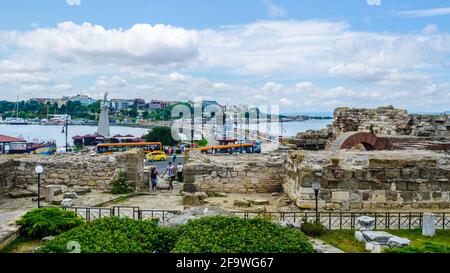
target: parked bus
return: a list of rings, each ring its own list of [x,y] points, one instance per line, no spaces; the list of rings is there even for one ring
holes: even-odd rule
[[[202,152],[202,153],[211,154],[241,154],[245,153],[249,154],[254,153],[261,153],[261,143],[258,141],[250,143],[242,143],[225,145],[213,146],[198,148],[197,148],[193,150],[198,150]]]
[[[136,142],[134,143],[109,143],[101,144],[97,145],[97,153],[106,153],[110,154],[116,152],[122,152],[127,151],[133,149],[142,149],[144,152],[149,153],[157,151],[162,151],[163,147],[162,143],[158,142]]]

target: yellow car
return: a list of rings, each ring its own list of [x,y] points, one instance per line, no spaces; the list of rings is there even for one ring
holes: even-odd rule
[[[159,152],[154,152],[148,153],[146,157],[147,159],[147,161],[163,161],[167,160],[167,157],[165,153],[163,152],[157,151]]]

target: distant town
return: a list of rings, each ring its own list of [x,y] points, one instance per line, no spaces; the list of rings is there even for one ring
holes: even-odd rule
[[[96,125],[99,119],[101,101],[82,94],[72,96],[67,96],[60,98],[33,98],[28,100],[16,101],[0,101],[0,123],[4,124],[19,125],[32,124],[47,125],[55,125],[68,123],[72,125]],[[174,120],[171,116],[173,107],[180,104],[184,104],[192,107],[195,103],[191,101],[183,102],[184,101],[153,100],[147,101],[141,98],[134,99],[113,99],[109,100],[109,109],[111,124],[142,126],[150,125],[154,122],[169,121]],[[285,122],[294,121],[303,121],[311,119],[332,119],[332,117],[320,116],[313,116],[293,114],[294,115],[281,115],[277,116],[278,120]],[[247,111],[251,110],[247,105],[222,105],[215,101],[202,101],[202,109],[210,105],[218,105],[222,110],[231,109],[237,109]]]

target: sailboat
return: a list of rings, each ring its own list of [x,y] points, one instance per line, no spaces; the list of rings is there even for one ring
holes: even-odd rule
[[[4,121],[5,124],[14,125],[28,125],[29,123],[22,118],[19,118],[19,97],[17,97],[17,100],[16,105],[14,109],[16,112],[16,117],[14,117],[6,118]]]

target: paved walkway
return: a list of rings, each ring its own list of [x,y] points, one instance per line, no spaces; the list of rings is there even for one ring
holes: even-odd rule
[[[28,210],[0,210],[0,248],[7,244],[13,235],[17,232],[18,228],[18,227],[15,223],[21,216],[25,214]]]
[[[314,250],[318,253],[345,253],[345,252],[339,249],[320,240],[315,238],[309,238],[312,244],[313,244]]]

